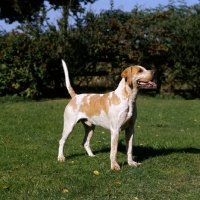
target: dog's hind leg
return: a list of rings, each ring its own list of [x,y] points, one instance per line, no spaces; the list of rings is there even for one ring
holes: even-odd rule
[[[60,162],[64,162],[65,160],[64,154],[63,151],[65,142],[71,132],[72,131],[75,124],[71,123],[68,121],[66,122],[65,120],[64,124],[64,128],[61,140],[59,141],[59,145],[58,160]]]
[[[94,155],[91,150],[90,145],[90,139],[92,138],[94,131],[95,126],[89,122],[87,121],[81,121],[84,126],[85,132],[85,134],[82,144],[87,152],[89,156],[93,157]]]

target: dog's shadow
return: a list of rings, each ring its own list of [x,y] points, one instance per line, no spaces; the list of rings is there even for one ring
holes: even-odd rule
[[[151,147],[139,146],[134,146],[133,149],[133,156],[136,157],[135,161],[140,162],[141,162],[150,158],[167,155],[175,153],[187,153],[196,154],[200,154],[200,149],[194,148],[193,147],[187,148],[176,149],[174,148],[167,148],[155,149]],[[126,154],[126,146],[121,142],[123,141],[119,141],[118,148],[118,152],[120,152]],[[98,154],[104,152],[110,152],[110,148],[106,148],[99,151],[93,152],[96,154]]]
[[[200,149],[194,148],[193,147],[187,148],[176,149],[171,148],[165,149],[167,148],[155,149],[151,147],[137,146],[132,149],[134,149],[133,154],[137,157],[136,161],[139,162],[141,162],[150,158],[161,156],[169,155],[175,153],[187,153],[196,154],[200,154]]]
[[[134,146],[133,149],[133,155],[135,158],[134,160],[137,162],[141,162],[150,158],[161,156],[163,156],[175,153],[187,153],[196,154],[200,154],[200,149],[194,148],[193,147],[187,148],[176,149],[174,148],[168,148],[155,149],[151,147],[139,146]],[[122,140],[120,140],[118,146],[118,152],[120,152],[124,154],[126,154],[126,147],[122,142]],[[109,147],[99,150],[92,152],[96,155],[103,153],[108,153],[110,152],[110,148]],[[69,158],[77,156],[81,156],[86,155],[86,152],[82,154],[74,154],[67,157]],[[126,162],[122,165],[126,164],[124,165],[128,164]]]

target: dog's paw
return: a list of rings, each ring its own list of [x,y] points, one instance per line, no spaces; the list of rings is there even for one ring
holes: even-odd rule
[[[87,154],[91,157],[95,157],[97,155],[91,154]]]
[[[130,161],[127,163],[131,166],[134,166],[136,167],[141,164],[134,161]]]
[[[58,161],[61,162],[65,162],[65,157],[63,156],[59,157],[58,156]]]
[[[117,163],[111,166],[111,170],[117,170],[115,171],[120,170],[120,167]]]

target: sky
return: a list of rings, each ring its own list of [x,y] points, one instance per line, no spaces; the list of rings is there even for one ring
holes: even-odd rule
[[[159,5],[167,5],[169,4],[169,0],[114,0],[114,9],[120,9],[126,12],[130,12],[134,7],[136,5],[141,6],[142,9],[149,8],[154,8],[158,6]],[[93,4],[88,4],[87,7],[88,10],[92,10],[95,13],[97,13],[101,11],[102,10],[109,10],[110,8],[110,0],[96,0],[98,1]],[[2,20],[0,20],[0,30],[3,30],[10,31],[18,25],[18,23],[17,22],[10,24],[12,25],[7,24]],[[54,24],[59,17],[60,16],[60,12],[59,10],[57,11],[50,11],[48,15],[50,19],[50,22]],[[200,0],[185,0],[187,6],[192,6],[192,5],[200,3]]]

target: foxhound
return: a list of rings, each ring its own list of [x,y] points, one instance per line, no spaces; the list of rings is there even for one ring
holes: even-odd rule
[[[81,122],[83,124],[85,131],[85,135],[82,143],[89,156],[94,156],[91,150],[90,145],[90,140],[92,136],[94,131],[95,125],[98,125],[110,130],[111,134],[111,149],[110,153],[111,169],[114,170],[120,170],[120,167],[116,160],[119,132],[125,130],[126,143],[127,153],[127,161],[130,166],[136,166],[139,164],[133,160],[132,155],[132,143],[134,135],[134,126],[136,119],[137,115],[136,100],[138,91],[140,87],[155,87],[156,85],[152,80],[154,76],[154,70],[147,70],[143,67],[139,66],[132,66],[127,68],[122,72],[121,76],[122,78],[116,90],[105,94],[76,94],[70,84],[67,66],[62,59],[62,63],[64,70],[65,76],[66,86],[71,97],[72,98],[68,104],[65,109],[64,116],[64,126],[61,141],[60,139],[59,144],[58,161],[63,162],[65,161],[63,150],[65,142],[77,122]]]

